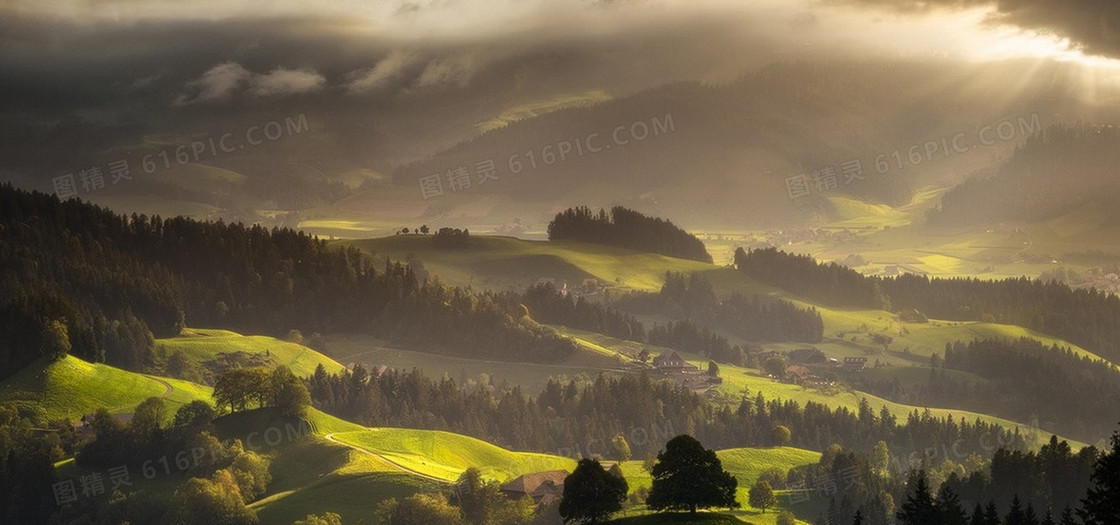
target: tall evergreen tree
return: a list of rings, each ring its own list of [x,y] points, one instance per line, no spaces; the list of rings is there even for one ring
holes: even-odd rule
[[[907,485],[907,498],[897,515],[898,519],[904,524],[911,525],[926,525],[939,523],[940,514],[930,493],[929,483],[925,470],[911,472]]]
[[[1082,501],[1082,509],[1078,512],[1085,525],[1098,525],[1115,524],[1120,518],[1120,430],[1113,433],[1111,440],[1112,448],[1110,452],[1100,457],[1091,476],[1093,486]]]
[[[959,498],[956,493],[946,486],[943,486],[938,493],[937,501],[935,505],[941,524],[946,525],[968,525],[968,515],[961,505]]]

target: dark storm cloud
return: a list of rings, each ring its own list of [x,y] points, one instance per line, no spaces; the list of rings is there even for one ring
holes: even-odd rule
[[[951,8],[960,9],[990,7],[995,9],[992,21],[1015,25],[1025,29],[1050,32],[1058,36],[1066,38],[1089,54],[1120,57],[1120,3],[1115,0],[828,0],[829,3],[838,4],[870,6],[906,12],[919,13],[941,8]]]

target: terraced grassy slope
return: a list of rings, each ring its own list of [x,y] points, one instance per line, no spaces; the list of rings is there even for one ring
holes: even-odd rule
[[[75,419],[105,406],[113,412],[129,412],[142,401],[152,396],[165,398],[171,414],[180,406],[197,399],[210,400],[211,388],[184,381],[133,373],[102,364],[89,363],[78,358],[69,356],[53,362],[43,358],[0,383],[0,403],[13,404],[30,413],[35,413],[42,421],[66,418]]]
[[[198,364],[218,358],[223,354],[232,354],[241,352],[262,360],[266,366],[273,367],[286,364],[297,376],[308,376],[314,373],[317,366],[322,364],[330,374],[339,372],[345,367],[332,359],[306,346],[266,336],[245,336],[232,331],[212,329],[186,328],[178,337],[156,340],[157,348],[169,354],[176,351],[182,351],[189,360]]]

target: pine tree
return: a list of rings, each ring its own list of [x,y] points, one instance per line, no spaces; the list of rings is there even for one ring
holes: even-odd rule
[[[989,501],[985,509],[984,521],[984,525],[1001,525],[1001,520],[999,516],[997,508],[994,501]]]
[[[975,506],[970,518],[969,525],[985,525],[984,515],[984,511],[982,506],[978,502]]]
[[[1114,432],[1111,440],[1112,450],[1099,459],[1091,476],[1094,487],[1090,488],[1086,496],[1082,501],[1083,510],[1077,511],[1082,521],[1087,525],[1098,525],[1115,524],[1120,517],[1120,432]]]
[[[1022,503],[1017,493],[1013,498],[1010,510],[1004,518],[1004,525],[1029,525],[1026,515],[1022,508]]]
[[[939,523],[939,514],[930,492],[928,480],[924,470],[911,473],[907,484],[908,488],[906,501],[897,515],[898,519],[904,524],[913,525],[925,525]]]
[[[959,499],[955,492],[946,486],[944,486],[939,490],[936,505],[937,512],[940,517],[940,522],[944,525],[967,525],[969,520],[966,512],[962,507]]]

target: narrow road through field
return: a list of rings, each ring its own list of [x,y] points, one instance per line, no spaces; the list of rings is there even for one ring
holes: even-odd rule
[[[389,459],[384,456],[370,451],[363,448],[340,441],[334,438],[334,432],[324,436],[327,440],[350,448],[357,451],[377,458],[396,468],[409,474],[433,481],[443,484],[452,484],[448,480],[429,475],[409,468]]]
[[[158,377],[144,374],[142,376],[154,380],[163,385],[165,389],[163,393],[157,397],[166,398],[174,391],[174,387],[168,382]],[[107,408],[110,412],[114,412],[128,408],[135,408],[136,404],[127,404],[119,406]]]

